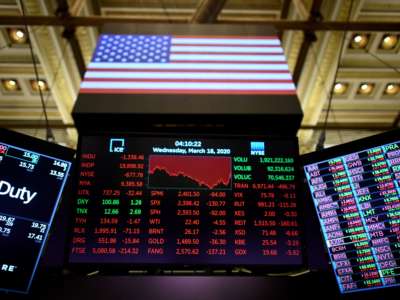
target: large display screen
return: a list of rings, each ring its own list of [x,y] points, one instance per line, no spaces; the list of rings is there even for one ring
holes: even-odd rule
[[[71,166],[73,151],[60,146],[46,143],[26,136],[1,129],[0,134],[0,290],[12,291],[25,293],[29,291],[54,215]]]
[[[80,93],[95,94],[187,94],[272,95],[277,94],[292,95],[296,92],[278,36],[204,36],[160,34],[145,35],[141,34],[101,34],[81,86]]]
[[[297,140],[241,137],[152,136],[118,135],[108,136],[83,136],[80,141],[77,192],[73,211],[69,261],[73,264],[115,264],[171,266],[194,265],[206,266],[219,265],[249,265],[300,266],[302,262],[301,231],[299,227],[299,205],[296,192],[296,167],[298,151]]]
[[[341,293],[400,285],[400,135],[397,131],[392,133],[363,140],[344,146],[335,147],[322,152],[305,156],[304,161],[304,169],[307,181],[318,216],[330,258]]]

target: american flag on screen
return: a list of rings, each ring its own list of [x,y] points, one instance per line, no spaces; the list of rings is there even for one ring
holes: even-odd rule
[[[81,86],[80,93],[129,94],[261,94],[265,95],[276,94],[295,94],[295,89],[279,39],[274,36],[252,37],[233,36],[229,37],[217,36],[181,36],[159,35],[118,35],[108,34],[101,35],[96,49]]]

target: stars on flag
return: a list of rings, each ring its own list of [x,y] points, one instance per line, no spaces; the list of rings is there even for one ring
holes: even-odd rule
[[[171,36],[149,35],[102,35],[97,47],[92,62],[117,62],[140,63],[168,63],[170,54],[171,40]]]

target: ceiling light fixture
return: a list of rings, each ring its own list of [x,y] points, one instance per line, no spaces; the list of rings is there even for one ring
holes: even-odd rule
[[[37,80],[39,81],[34,80],[30,80],[31,87],[34,92],[39,92],[39,88],[42,91],[48,91],[48,86],[46,81],[42,80]]]
[[[400,84],[396,83],[388,83],[385,88],[384,93],[387,95],[395,95],[399,93],[400,89]]]
[[[346,92],[348,88],[348,84],[346,83],[340,82],[336,82],[334,86],[333,91],[335,95],[342,95],[346,93],[344,92]]]
[[[359,87],[357,93],[358,94],[365,95],[369,95],[373,92],[375,85],[372,83],[361,83]]]
[[[398,36],[396,35],[384,35],[384,36],[381,41],[380,48],[386,50],[390,50],[395,48],[398,42]]]
[[[355,34],[352,39],[350,45],[351,48],[356,49],[364,49],[367,45],[369,40],[369,36],[365,34]]]
[[[18,80],[12,79],[4,79],[6,80],[2,80],[2,84],[4,89],[11,92],[20,90],[20,87],[17,81]]]
[[[27,35],[24,29],[16,28],[10,28],[12,29],[8,29],[8,31],[9,37],[12,43],[21,44],[26,43],[27,41]]]

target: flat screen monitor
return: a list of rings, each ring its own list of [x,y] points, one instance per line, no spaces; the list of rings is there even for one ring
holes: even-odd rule
[[[134,24],[106,24],[99,35],[92,57],[80,86],[79,94],[73,110],[73,117],[78,127],[98,131],[110,131],[109,123],[113,125],[112,130],[129,131],[139,131],[144,130],[155,121],[159,124],[170,123],[172,117],[174,124],[192,124],[201,125],[207,117],[207,123],[220,124],[222,119],[229,132],[241,132],[244,123],[249,128],[263,128],[262,135],[274,134],[278,131],[287,135],[295,135],[302,119],[302,110],[296,94],[296,90],[280,40],[275,29],[269,26],[222,24]]]
[[[74,151],[67,148],[3,129],[0,129],[0,290],[17,292],[28,293],[41,256],[43,252],[47,237],[64,187],[71,167]]]
[[[303,156],[304,170],[308,187],[318,216],[326,245],[337,282],[342,293],[375,289],[400,285],[400,131],[397,130],[328,149]]]
[[[277,138],[243,136],[179,135],[112,134],[106,135],[84,135],[80,137],[77,187],[73,210],[69,254],[69,263],[76,266],[91,265],[99,266],[106,270],[108,266],[150,267],[169,268],[186,266],[190,268],[195,266],[204,268],[242,266],[255,267],[259,266],[298,267],[303,263],[299,209],[297,194],[297,167],[298,147],[296,138]]]

